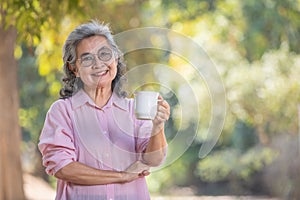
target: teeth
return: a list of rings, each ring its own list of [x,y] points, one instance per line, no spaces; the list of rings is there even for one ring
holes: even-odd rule
[[[103,75],[107,72],[105,71],[101,72],[100,71],[99,75]]]
[[[100,76],[101,76],[107,73],[107,70],[103,71],[102,71],[95,74],[95,75]]]

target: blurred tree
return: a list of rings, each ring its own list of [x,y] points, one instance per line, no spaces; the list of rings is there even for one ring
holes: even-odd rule
[[[20,131],[18,121],[18,114],[19,102],[17,90],[17,64],[14,55],[14,48],[17,36],[17,31],[16,27],[10,24],[7,24],[6,18],[9,11],[8,6],[8,2],[0,2],[0,37],[3,42],[0,48],[0,69],[1,73],[0,84],[0,108],[1,112],[0,129],[0,200],[11,199],[25,199],[23,189],[22,172],[20,160],[20,153],[19,149],[20,139]]]

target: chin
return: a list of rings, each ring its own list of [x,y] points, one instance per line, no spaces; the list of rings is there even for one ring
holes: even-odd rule
[[[109,87],[111,88],[112,84],[112,82],[99,82],[97,85],[98,88],[102,88]]]

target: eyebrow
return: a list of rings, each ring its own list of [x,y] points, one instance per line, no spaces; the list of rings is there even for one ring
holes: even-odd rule
[[[91,54],[92,53],[86,53],[88,52],[82,54],[81,53],[80,58]]]

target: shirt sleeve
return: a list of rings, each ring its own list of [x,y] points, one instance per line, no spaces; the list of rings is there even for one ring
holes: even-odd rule
[[[152,121],[150,120],[137,120],[136,123],[136,128],[135,132],[136,136],[136,149],[137,153],[141,153],[145,151],[146,149],[151,136],[152,128]]]
[[[70,118],[67,110],[66,100],[59,100],[53,104],[47,113],[43,129],[42,129],[39,142],[38,147],[42,155],[42,160],[43,164],[46,168],[46,172],[50,175],[55,175],[55,173],[68,164],[76,160],[75,146],[74,143],[73,131]]]
[[[144,152],[145,152],[149,142],[151,135],[153,124],[152,125],[152,120],[137,120],[137,132],[136,147],[136,151],[141,157]],[[164,149],[163,148],[163,153],[164,157],[160,164],[162,164],[165,160],[167,156],[168,145],[168,143]]]

